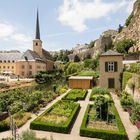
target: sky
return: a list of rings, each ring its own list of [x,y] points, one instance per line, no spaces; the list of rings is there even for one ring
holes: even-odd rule
[[[125,21],[132,11],[135,0],[0,0],[0,50],[17,50],[24,51],[28,49],[32,49],[32,41],[35,37],[35,25],[36,20],[37,8],[39,9],[39,15],[40,25],[41,39],[43,42],[43,48],[49,51],[57,51],[63,49],[70,49],[74,48],[77,44],[81,44],[90,43],[90,41],[97,39],[101,34],[103,32],[109,29],[118,29],[119,24],[124,25]]]

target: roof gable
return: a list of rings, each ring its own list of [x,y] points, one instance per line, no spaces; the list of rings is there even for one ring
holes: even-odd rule
[[[123,54],[117,52],[112,50],[110,50],[102,54],[100,55],[102,56],[123,56]]]

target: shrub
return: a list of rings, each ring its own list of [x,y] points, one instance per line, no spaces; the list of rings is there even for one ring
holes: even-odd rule
[[[36,136],[35,132],[28,130],[24,131],[22,133],[22,140],[36,140]]]
[[[139,132],[135,139],[136,140],[140,140],[140,132]]]
[[[134,105],[134,101],[132,97],[129,95],[124,95],[122,96],[120,101],[122,106],[124,109],[127,108],[132,107]]]
[[[140,121],[140,104],[139,103],[135,103],[133,108],[133,112],[131,116],[131,120],[134,124],[136,121]]]
[[[122,85],[122,89],[125,89],[125,87],[128,81],[132,76],[132,73],[128,72],[124,72],[123,75]]]
[[[135,41],[134,41],[130,39],[125,39],[121,41],[119,41],[116,45],[116,50],[120,53],[128,54],[129,49],[135,44]]]
[[[126,27],[127,26],[130,24],[133,17],[133,14],[131,14],[127,19],[125,23]]]

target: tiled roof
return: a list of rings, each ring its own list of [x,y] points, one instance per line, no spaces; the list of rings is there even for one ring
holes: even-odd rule
[[[119,56],[117,55],[122,56],[124,55],[122,54],[112,50],[110,50],[106,52],[100,55],[103,56]]]
[[[6,60],[4,61],[9,61],[9,59],[12,63],[12,61],[16,61],[20,59],[23,54],[24,53],[16,52],[1,52],[0,55],[0,60],[2,61]]]

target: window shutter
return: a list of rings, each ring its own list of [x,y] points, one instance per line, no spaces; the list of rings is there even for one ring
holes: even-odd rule
[[[105,62],[105,72],[108,72],[108,62]]]
[[[118,68],[118,66],[117,62],[114,62],[114,72],[117,72]]]

